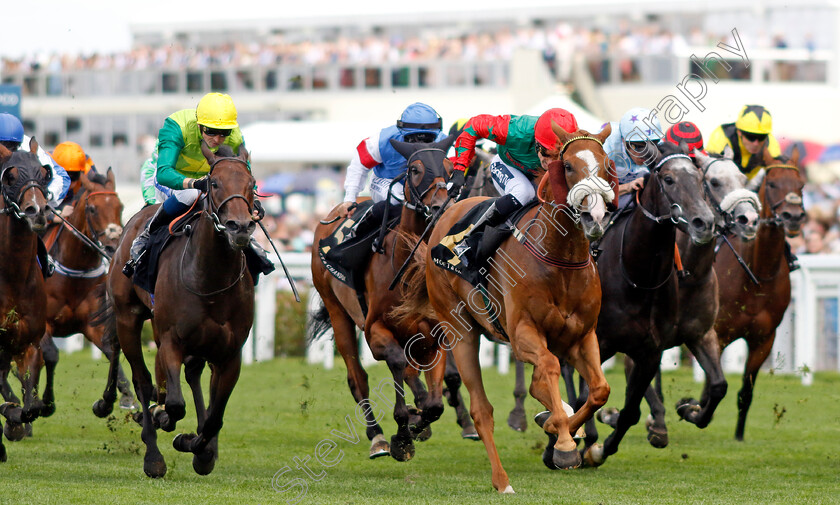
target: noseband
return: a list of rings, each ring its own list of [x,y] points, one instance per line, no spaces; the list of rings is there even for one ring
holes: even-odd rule
[[[221,233],[226,233],[226,228],[222,225],[218,214],[224,205],[230,201],[237,198],[244,200],[249,210],[249,214],[253,213],[253,209],[247,198],[241,194],[233,194],[224,199],[220,204],[216,205],[212,198],[210,187],[204,197],[208,204],[208,209],[203,210],[213,222],[215,230]],[[222,161],[232,161],[241,163],[247,166],[247,162],[237,157],[223,157],[215,159],[211,166],[210,175],[212,175],[213,170],[218,163]]]

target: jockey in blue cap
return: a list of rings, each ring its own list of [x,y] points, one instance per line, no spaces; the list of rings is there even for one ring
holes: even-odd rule
[[[604,144],[604,149],[610,158],[615,164],[619,185],[619,208],[624,208],[631,199],[632,192],[643,188],[644,177],[649,171],[646,165],[656,153],[652,151],[655,146],[664,136],[664,131],[655,113],[649,109],[637,107],[629,110],[624,114],[619,122],[611,122],[612,132]]]

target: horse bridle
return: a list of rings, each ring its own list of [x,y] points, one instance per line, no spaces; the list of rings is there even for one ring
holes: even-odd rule
[[[658,224],[668,219],[675,225],[681,223],[688,224],[687,220],[682,216],[683,212],[681,206],[670,196],[662,183],[660,176],[661,172],[659,170],[667,161],[677,158],[684,158],[691,161],[690,157],[681,153],[666,155],[654,167],[654,173],[652,173],[656,180],[660,189],[668,202],[669,202],[671,211],[668,215],[656,216],[646,209],[641,203],[637,190],[636,197],[638,206],[646,217]]]
[[[769,206],[772,216],[773,217],[760,219],[760,222],[770,224],[777,226],[783,225],[784,221],[778,214],[777,210],[782,204],[787,203],[798,206],[804,211],[804,204],[801,196],[793,192],[788,192],[784,197],[777,202]],[[767,184],[767,177],[772,169],[779,168],[790,170],[793,170],[799,173],[799,168],[793,165],[777,164],[765,167],[764,183]],[[768,198],[766,186],[764,198]]]
[[[85,217],[87,226],[93,236],[91,238],[99,247],[104,248],[100,238],[105,235],[106,231],[107,230],[97,231],[92,222],[88,204],[91,197],[100,195],[109,196],[119,196],[115,191],[93,191],[85,194],[85,198],[80,200],[79,204],[84,203],[85,207]]]
[[[249,210],[249,214],[253,212],[252,206],[244,195],[238,193],[229,196],[223,200],[220,204],[216,205],[212,198],[210,187],[204,197],[208,204],[209,209],[203,210],[209,217],[213,223],[214,227],[218,232],[222,233],[226,232],[226,228],[222,225],[218,215],[224,205],[234,199],[242,199],[247,205]],[[247,161],[237,157],[222,157],[214,159],[209,174],[211,176],[215,166],[222,161],[233,161],[248,165]]]
[[[430,219],[434,215],[430,207],[422,203],[426,195],[431,191],[446,188],[446,182],[441,182],[430,184],[422,194],[412,182],[412,178],[406,174],[406,185],[409,190],[409,194],[413,202],[404,201],[403,205],[407,208],[423,215],[426,220]],[[410,168],[412,162],[419,153],[432,151],[441,153],[446,157],[446,151],[439,148],[430,147],[428,148],[422,148],[415,151],[410,155],[407,161],[407,167]],[[424,169],[429,171],[430,167],[424,165]],[[431,167],[433,171],[432,175],[435,175],[435,167]],[[424,173],[424,179],[427,174]]]
[[[25,216],[21,213],[19,205],[21,199],[29,189],[35,188],[39,190],[46,199],[49,200],[50,194],[42,183],[38,182],[36,178],[33,177],[25,180],[23,185],[14,199],[8,192],[9,186],[1,182],[0,185],[5,208],[0,210],[0,214],[8,214],[20,220],[24,220]],[[4,168],[0,174],[0,182],[4,178],[6,171],[14,167],[10,166]]]

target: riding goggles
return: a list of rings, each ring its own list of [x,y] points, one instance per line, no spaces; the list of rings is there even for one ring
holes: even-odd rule
[[[744,130],[739,130],[744,138],[746,140],[752,142],[762,142],[768,138],[768,134],[762,134],[743,131]]]
[[[203,133],[208,136],[217,136],[226,137],[230,136],[232,129],[219,129],[203,126]]]

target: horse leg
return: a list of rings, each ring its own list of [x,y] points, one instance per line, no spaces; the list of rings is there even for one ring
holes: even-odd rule
[[[658,368],[655,376],[655,382],[656,386],[650,385],[645,389],[644,397],[650,408],[651,412],[645,423],[648,434],[647,438],[650,445],[656,448],[665,448],[669,442],[667,428],[665,421],[665,410],[661,388],[661,370]]]
[[[12,357],[5,351],[0,350],[0,392],[7,403],[21,404],[21,400],[16,396],[9,382],[8,377],[11,370],[11,363]]]
[[[414,406],[409,406],[409,423],[414,439],[421,442],[429,439],[432,434],[431,429],[428,425],[424,430],[419,428],[421,422],[423,405],[425,405],[429,396],[423,383],[419,376],[419,371],[412,367],[407,367],[405,375],[405,383],[411,390],[414,397]]]
[[[368,342],[374,357],[378,360],[384,360],[391,371],[396,392],[393,413],[394,420],[397,424],[397,433],[393,435],[390,442],[391,446],[390,453],[393,458],[399,461],[409,461],[414,455],[415,450],[413,440],[412,431],[409,426],[409,412],[405,402],[404,392],[401,385],[405,382],[405,370],[408,364],[405,352],[395,339],[392,332],[386,328],[382,320],[377,320],[370,325]]]
[[[428,387],[428,393],[422,406],[421,418],[412,431],[418,431],[421,433],[430,432],[430,425],[441,417],[444,409],[442,394],[445,370],[445,363],[439,363],[432,368],[425,371],[425,376]],[[407,368],[413,371],[413,366]]]
[[[743,442],[746,419],[752,400],[753,392],[759,369],[764,362],[771,351],[775,336],[774,330],[767,338],[760,342],[752,342],[747,339],[748,347],[748,354],[745,366],[745,371],[743,377],[742,387],[738,394],[738,418],[735,436],[736,440]]]
[[[120,336],[120,346],[132,370],[132,379],[142,411],[142,425],[141,438],[146,446],[146,451],[144,457],[144,471],[147,476],[155,478],[163,477],[166,473],[166,465],[164,459],[157,446],[157,436],[150,409],[150,403],[154,394],[154,387],[151,374],[145,364],[143,357],[140,335],[144,321],[137,316],[132,315],[128,317],[118,313],[117,320],[117,331]],[[112,370],[114,360],[112,358]]]
[[[106,358],[111,362],[113,353],[116,352],[117,357],[116,370],[116,387],[120,394],[120,408],[125,409],[132,409],[137,408],[134,396],[131,389],[131,385],[124,372],[122,367],[119,363],[119,357],[120,351],[118,342],[107,344],[104,340],[104,328],[101,326],[92,326],[88,325],[85,329],[84,334],[87,339],[103,352]]]
[[[10,406],[6,403],[0,412],[11,422],[7,424],[30,423],[38,417],[44,403],[38,397],[38,383],[40,376],[40,370],[43,366],[43,358],[39,346],[29,345],[21,356],[15,357],[18,370],[18,376],[21,382],[23,390],[23,406]]]
[[[158,379],[158,391],[165,391],[165,397],[158,400],[165,405],[164,409],[158,409],[156,416],[161,429],[165,431],[170,432],[174,430],[177,422],[185,417],[186,413],[185,403],[181,388],[181,366],[183,362],[183,355],[181,349],[171,342],[175,335],[164,334],[156,358],[156,369],[165,375],[164,390]]]
[[[100,399],[96,400],[92,407],[93,413],[100,418],[104,418],[111,414],[113,410],[113,405],[116,400],[116,391],[118,380],[118,372],[120,369],[119,360],[120,350],[119,343],[115,337],[115,342],[110,346],[100,346],[109,361],[109,371],[105,389]],[[102,348],[108,347],[107,351]]]
[[[570,431],[569,419],[563,405],[559,389],[560,365],[558,358],[548,350],[544,338],[534,326],[523,322],[516,326],[516,337],[513,342],[514,351],[517,358],[535,365],[530,387],[530,394],[544,405],[550,413],[549,418],[537,421],[549,437],[549,442],[543,454],[543,462],[549,469],[569,469],[581,466],[581,456],[577,449],[577,443],[573,438]]]
[[[444,381],[446,388],[442,391],[449,405],[455,409],[457,422],[462,429],[461,434],[462,438],[474,440],[480,440],[465,405],[460,390],[462,381],[457,369],[451,351],[447,351],[446,361],[446,365],[444,373]]]
[[[619,444],[630,427],[638,423],[641,414],[640,405],[646,391],[658,370],[662,352],[660,350],[649,356],[644,356],[641,361],[638,356],[634,358],[634,364],[628,378],[625,394],[625,403],[617,418],[615,429],[607,438],[604,443],[604,459],[617,452]]]
[[[712,328],[699,340],[686,343],[689,348],[706,374],[706,378],[703,395],[699,404],[694,398],[683,398],[677,404],[677,413],[681,418],[694,424],[699,428],[705,428],[711,422],[713,414],[726,393],[728,386],[723,373],[720,361],[720,349],[716,331]]]
[[[177,451],[194,453],[193,466],[195,472],[200,475],[207,475],[213,471],[218,455],[218,436],[223,424],[224,411],[239,377],[241,369],[241,355],[237,355],[225,363],[211,367],[210,394],[210,405],[202,427],[196,434],[180,434],[173,439],[173,446]]]
[[[54,392],[54,381],[55,371],[59,358],[59,351],[52,337],[49,332],[45,332],[40,345],[44,362],[44,366],[46,374],[46,380],[42,398],[43,402],[43,406],[40,413],[40,417],[49,417],[56,411]]]
[[[17,369],[16,375],[22,385],[24,399],[23,403],[12,393],[12,389],[7,380],[4,386],[8,391],[7,402],[0,405],[0,413],[7,421],[3,432],[9,441],[21,441],[32,427],[28,425],[34,418],[30,419],[32,403],[31,388],[28,384],[31,379],[31,373],[28,369],[28,361],[33,358],[29,355],[35,346],[29,346],[23,355],[15,357]],[[7,353],[1,359],[6,378],[11,366],[11,360]]]
[[[527,392],[525,386],[525,382],[524,363],[516,358],[515,363],[515,386],[513,391],[513,395],[515,399],[515,404],[508,417],[507,423],[513,430],[521,432],[526,431],[527,427],[524,404]]]
[[[475,427],[485,447],[491,467],[491,481],[495,489],[501,493],[514,493],[507,474],[502,465],[494,439],[493,434],[494,429],[493,408],[488,399],[484,388],[478,356],[480,333],[476,329],[461,335],[461,339],[454,346],[452,352],[462,379],[470,395],[470,414],[474,422]],[[442,316],[449,313],[435,310]],[[450,320],[450,328],[456,328],[461,326],[453,326]],[[479,326],[472,320],[473,328]]]

